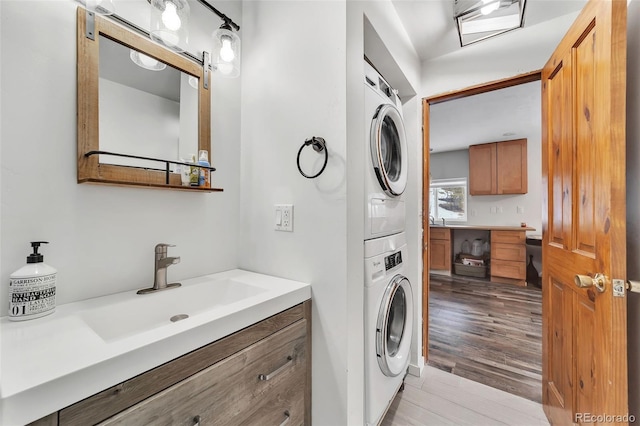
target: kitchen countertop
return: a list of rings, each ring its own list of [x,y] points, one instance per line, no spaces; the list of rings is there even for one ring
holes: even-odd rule
[[[452,224],[454,225],[446,224],[445,226],[439,225],[435,225],[431,224],[429,228],[437,228],[458,229],[481,230],[490,230],[513,231],[535,231],[536,229],[532,227],[510,226],[488,225],[460,225]]]
[[[113,339],[102,337],[91,327],[82,314],[94,312],[107,306],[149,296],[134,294],[136,290],[58,306],[53,314],[33,320],[18,322],[9,321],[7,317],[0,318],[0,424],[10,426],[29,423],[103,390],[271,316],[309,299],[311,295],[310,284],[239,270],[233,270],[181,281],[183,286],[207,284],[211,280],[230,280],[247,283],[262,290],[257,294],[233,303],[194,314],[185,320],[139,331],[124,337]]]

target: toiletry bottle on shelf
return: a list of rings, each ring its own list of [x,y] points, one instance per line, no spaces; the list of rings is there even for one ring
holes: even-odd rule
[[[8,319],[14,321],[29,320],[53,313],[55,308],[56,282],[57,270],[43,262],[43,255],[37,252],[41,244],[49,244],[46,241],[30,242],[34,252],[27,257],[27,265],[10,275],[9,292],[9,306]]]
[[[210,169],[201,168],[199,178],[199,186],[204,187],[210,187]],[[210,167],[210,164],[208,160],[208,150],[199,150],[199,159],[198,164],[205,167]]]
[[[199,171],[199,167],[197,167],[195,155],[191,154],[190,157],[191,158],[190,163],[192,164],[190,167],[190,186],[199,186],[199,177],[200,173]]]

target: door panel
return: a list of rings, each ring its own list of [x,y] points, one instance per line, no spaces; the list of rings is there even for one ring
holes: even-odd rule
[[[626,27],[626,0],[590,0],[559,45],[542,71],[542,117],[543,183],[548,187],[543,199],[545,213],[543,220],[543,405],[550,422],[555,425],[574,424],[586,413],[597,416],[621,416],[627,415],[626,300],[624,295],[613,296],[612,279],[626,279],[625,131]],[[580,288],[573,282],[576,274],[593,276],[597,273],[605,274],[604,292],[600,292],[594,287]]]

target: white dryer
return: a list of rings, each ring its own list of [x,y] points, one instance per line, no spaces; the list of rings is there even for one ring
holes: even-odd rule
[[[405,232],[364,242],[365,260],[365,316],[364,320],[365,348],[365,417],[366,425],[377,425],[391,403],[402,384],[408,368],[413,324],[413,296],[410,282],[404,275],[404,267],[407,256]]]
[[[365,189],[366,193],[365,240],[405,231],[405,203],[402,196],[407,184],[408,164],[408,156],[405,131],[401,110],[401,104],[396,92],[369,63],[365,61],[365,119],[366,133],[365,150],[366,154]]]

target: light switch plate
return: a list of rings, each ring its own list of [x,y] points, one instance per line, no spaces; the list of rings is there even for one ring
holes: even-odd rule
[[[280,231],[293,232],[293,204],[276,204],[275,207],[275,230]]]

